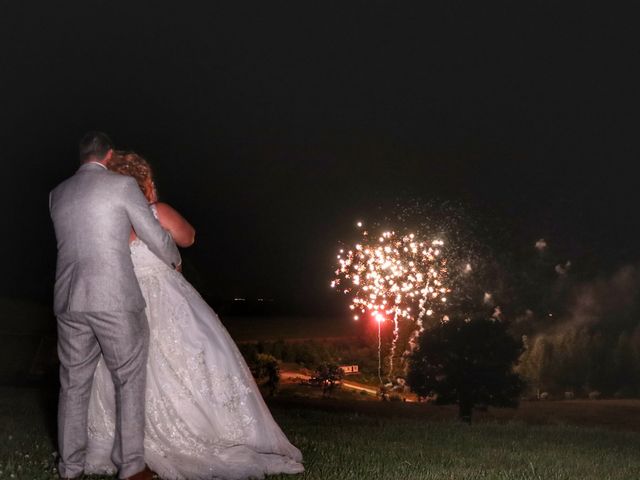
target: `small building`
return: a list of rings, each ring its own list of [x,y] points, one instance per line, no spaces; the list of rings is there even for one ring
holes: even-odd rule
[[[359,369],[358,365],[340,365],[339,368],[342,369],[345,375],[353,374],[357,374],[359,373]]]

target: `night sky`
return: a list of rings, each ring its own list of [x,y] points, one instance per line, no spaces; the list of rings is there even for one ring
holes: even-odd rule
[[[337,302],[328,287],[337,242],[351,234],[354,221],[409,199],[458,202],[477,219],[490,219],[516,248],[530,249],[541,236],[575,262],[590,261],[597,274],[638,260],[640,183],[633,173],[640,157],[640,76],[636,21],[632,13],[571,2],[580,8],[561,7],[559,2],[510,2],[490,7],[484,2],[132,2],[117,8],[114,2],[3,2],[0,6],[0,138],[2,218],[0,296],[25,297],[48,303],[53,282],[55,242],[47,207],[48,192],[77,168],[76,142],[87,130],[106,130],[119,148],[141,152],[155,167],[160,197],[185,215],[197,229],[196,245],[184,253],[187,275],[209,299],[264,296],[297,310],[315,312]]]

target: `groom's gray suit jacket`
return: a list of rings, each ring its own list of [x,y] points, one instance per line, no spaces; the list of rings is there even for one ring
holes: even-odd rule
[[[133,178],[108,171],[98,163],[88,163],[81,166],[77,173],[56,187],[50,194],[50,211],[54,226],[58,250],[54,296],[54,311],[56,315],[68,312],[138,312],[144,309],[145,305],[134,271],[129,248],[129,238],[131,227],[152,252],[169,265],[179,265],[180,255],[169,233],[165,232],[153,215],[143,194]]]

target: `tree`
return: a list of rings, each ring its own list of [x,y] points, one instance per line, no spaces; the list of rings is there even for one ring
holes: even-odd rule
[[[523,350],[522,341],[508,334],[506,323],[492,318],[478,317],[471,320],[456,319],[438,324],[424,331],[418,339],[418,346],[411,356],[409,367],[408,382],[414,392],[421,396],[436,395],[436,402],[442,404],[458,403],[460,419],[470,424],[473,406],[479,404],[498,406],[517,407],[524,384],[520,378],[514,371],[514,366]]]
[[[256,380],[257,384],[264,388],[267,392],[269,396],[274,396],[278,388],[280,380],[280,373],[277,359],[271,355],[260,353],[258,353],[253,360],[250,367],[252,374]]]
[[[335,386],[344,376],[344,371],[335,364],[331,363],[323,362],[316,369],[315,374],[315,378],[320,384],[322,386],[323,396],[330,396]]]

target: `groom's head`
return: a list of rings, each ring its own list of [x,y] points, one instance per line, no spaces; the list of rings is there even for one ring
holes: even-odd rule
[[[105,133],[97,131],[93,131],[84,135],[84,136],[79,143],[79,158],[81,163],[95,161],[103,163],[107,163],[113,153],[113,144],[109,137]]]

